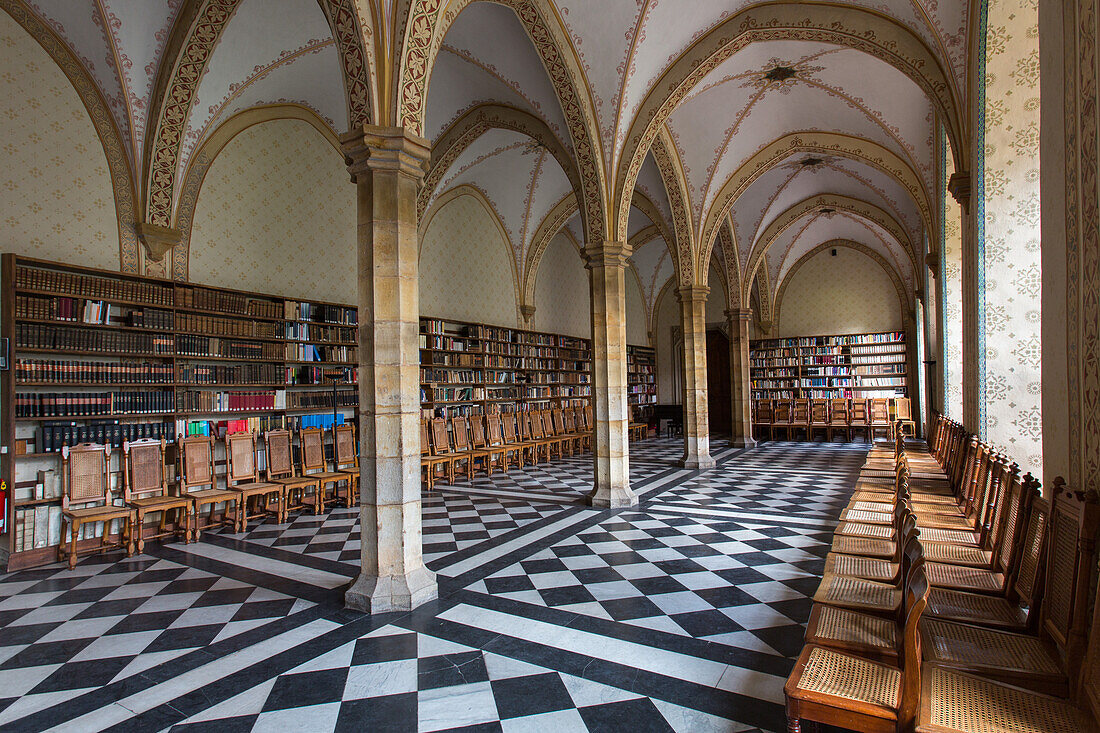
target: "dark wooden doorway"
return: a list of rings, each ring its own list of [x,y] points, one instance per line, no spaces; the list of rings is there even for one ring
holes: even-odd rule
[[[728,338],[720,329],[707,330],[707,350],[708,408],[709,427],[712,434],[730,434],[732,430],[731,395],[730,343]]]

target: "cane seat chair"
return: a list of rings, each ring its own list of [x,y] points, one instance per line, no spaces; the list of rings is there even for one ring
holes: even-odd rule
[[[861,555],[853,555],[831,552],[827,555],[822,575],[823,579],[832,575],[848,576],[882,582],[896,582],[900,579],[904,542],[895,544],[894,554],[889,558]],[[903,509],[900,513],[900,536],[907,539],[914,533],[915,523],[911,515]]]
[[[579,408],[575,407],[566,410],[566,423],[571,432],[577,435],[577,440],[578,452],[582,452],[587,451],[590,447],[592,434],[590,429],[588,429],[585,423],[583,410]]]
[[[301,476],[308,476],[317,480],[320,486],[319,497],[316,508],[317,513],[325,512],[325,506],[330,500],[338,497],[338,487],[340,483],[350,481],[349,475],[341,471],[330,471],[325,457],[323,431],[319,428],[300,428],[298,432],[301,461]]]
[[[459,463],[464,463],[468,481],[472,482],[474,477],[474,469],[477,452],[472,449],[469,440],[469,426],[466,416],[456,416],[451,419],[451,435],[454,447],[453,456],[457,472]]]
[[[344,497],[346,508],[358,507],[360,480],[358,443],[353,425],[348,424],[333,426],[334,462],[334,469],[338,472],[347,474],[349,478],[342,492],[338,484],[336,491],[336,498]]]
[[[793,441],[798,439],[798,435],[800,431],[804,431],[807,441],[810,437],[809,431],[810,409],[810,400],[803,398],[798,398],[793,400],[790,422],[786,427],[788,434],[788,439]]]
[[[522,467],[522,448],[517,445],[509,444],[504,435],[502,416],[498,413],[488,413],[485,418],[486,430],[486,447],[492,450],[499,451],[501,470],[507,472],[513,459],[518,467]]]
[[[558,433],[552,420],[550,410],[536,410],[537,418],[541,423],[544,440],[548,441],[548,446],[551,456],[555,455],[559,458],[563,457],[565,444],[568,442],[568,438]]]
[[[124,473],[124,497],[126,504],[134,509],[136,550],[139,554],[144,551],[145,540],[176,536],[189,541],[188,525],[191,500],[185,496],[171,495],[165,464],[165,454],[166,444],[164,439],[154,440],[150,439],[123,443]],[[145,521],[147,514],[158,512],[160,517],[155,529],[146,538]],[[175,515],[172,529],[167,525],[170,512]]]
[[[560,413],[565,434],[571,436],[570,445],[571,454],[581,454],[584,450],[584,446],[585,436],[578,431],[574,417],[574,413],[572,409],[562,409]]]
[[[538,460],[535,455],[536,445],[533,441],[521,436],[522,430],[517,433],[517,418],[520,425],[525,424],[521,413],[505,413],[501,416],[503,437],[505,444],[511,450],[516,450],[517,464],[521,469],[527,462],[534,463]],[[526,456],[528,460],[524,461]]]
[[[437,417],[424,422],[425,438],[430,433],[430,455],[422,457],[421,461],[428,474],[428,489],[433,488],[435,481],[438,477],[437,470],[442,467],[446,481],[452,485],[455,481],[455,456],[452,450],[449,433],[445,418]]]
[[[900,428],[903,434],[914,436],[916,431],[911,408],[911,400],[907,397],[897,397],[893,399],[894,414],[893,419],[896,426]]]
[[[846,442],[851,441],[850,420],[850,408],[848,399],[832,399],[828,401],[829,409],[828,426],[826,432],[826,438],[827,442],[832,442],[836,433],[840,433],[844,435]]]
[[[312,507],[317,515],[317,508],[322,501],[319,479],[311,476],[299,475],[294,463],[291,433],[285,430],[268,430],[264,435],[266,454],[266,480],[270,483],[284,486],[284,522],[290,511],[297,511]]]
[[[849,439],[854,441],[856,433],[861,433],[867,438],[868,442],[873,442],[871,434],[870,421],[867,399],[852,399],[851,404],[849,420]]]
[[[251,431],[230,433],[225,436],[225,447],[227,463],[226,483],[227,489],[239,493],[240,499],[237,509],[237,532],[246,532],[250,519],[260,519],[272,514],[280,524],[284,519],[284,487],[280,484],[259,480],[259,471],[256,459],[255,433]],[[248,505],[255,505],[254,509]]]
[[[757,399],[754,404],[752,427],[762,441],[765,432],[767,430],[768,440],[774,440],[774,436],[773,427],[774,423],[773,416],[773,404],[771,399]]]
[[[921,676],[918,625],[927,603],[929,585],[918,568],[906,590],[904,621],[895,627],[895,638],[900,640],[896,663],[886,663],[840,651],[829,647],[809,644],[804,647],[784,687],[789,733],[801,733],[801,720],[808,720],[842,728],[870,732],[909,731],[917,714]]]
[[[471,452],[473,458],[475,471],[479,462],[487,476],[491,476],[495,464],[504,470],[505,451],[499,444],[499,439],[497,445],[490,445],[485,429],[485,422],[486,416],[480,415],[475,415],[470,418]]]
[[[904,597],[904,584],[899,581],[906,578],[914,565],[923,565],[924,561],[919,541],[914,532],[906,540],[899,579],[889,582],[882,582],[851,576],[833,574],[824,576],[812,599],[815,603],[881,614],[897,614]]]
[[[885,398],[872,398],[870,401],[870,429],[872,440],[878,432],[884,432],[887,439],[890,440],[894,438],[894,425],[890,418],[889,409],[889,401]]]
[[[75,568],[79,554],[98,553],[121,548],[131,557],[134,551],[135,511],[127,506],[114,506],[109,478],[110,445],[86,444],[62,448],[62,467],[63,487],[61,510],[61,538],[57,552],[58,561],[68,560],[69,569]],[[103,524],[100,544],[87,548],[79,547],[79,539],[83,525]],[[110,540],[111,523],[119,521],[118,540]]]
[[[534,458],[533,463],[538,464],[540,455],[549,461],[550,457],[550,445],[554,442],[545,437],[542,430],[542,423],[537,410],[531,410],[523,413],[519,413],[518,418],[522,427],[527,427],[523,437],[534,444],[533,454]]]
[[[192,501],[190,534],[192,541],[198,540],[202,530],[214,527],[235,525],[240,498],[240,493],[236,491],[219,489],[214,464],[214,444],[212,436],[195,435],[177,439],[179,466],[180,493]],[[225,504],[219,517],[216,513],[218,504]],[[209,508],[206,520],[203,520],[203,507]],[[230,504],[234,507],[233,516],[230,512]]]
[[[789,439],[791,427],[792,403],[790,399],[777,399],[772,401],[772,414],[770,430],[771,436],[774,441],[776,437],[782,430],[783,439]]]
[[[829,400],[823,399],[810,399],[810,414],[807,437],[809,441],[813,442],[816,431],[822,431],[823,438],[827,439],[829,427]]]

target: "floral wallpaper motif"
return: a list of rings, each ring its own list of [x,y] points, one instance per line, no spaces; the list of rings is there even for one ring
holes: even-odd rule
[[[534,323],[537,330],[552,331],[584,338],[591,338],[591,316],[588,274],[580,255],[565,233],[559,233],[552,239],[541,260],[535,280],[534,297],[535,314]]]
[[[941,161],[941,189],[943,197],[943,207],[941,212],[943,227],[941,247],[942,257],[944,302],[942,331],[943,335],[942,343],[944,368],[945,410],[948,417],[961,421],[963,417],[962,373],[962,230],[961,207],[947,192],[947,185],[951,172],[946,161],[952,160],[952,153],[945,132],[941,132],[942,148],[944,152]]]
[[[985,58],[984,235],[984,301],[985,391],[984,430],[985,438],[1020,464],[1021,469],[1042,476],[1040,317],[1041,309],[1039,153],[1039,79],[1038,12],[1036,0],[989,0]]]
[[[191,236],[189,275],[193,282],[336,302],[355,303],[357,298],[357,272],[355,188],[348,179],[343,157],[308,122],[285,119],[266,122],[246,129],[227,144],[211,164],[198,196]]]
[[[625,273],[626,293],[626,321],[627,343],[633,345],[649,345],[648,333],[647,310],[644,297],[638,279],[629,267]]]
[[[119,234],[112,185],[103,148],[79,96],[56,63],[9,15],[0,11],[0,53],[4,60],[0,81],[0,124],[4,129],[0,155],[0,251],[53,260],[63,260],[111,270],[119,270]]]
[[[780,319],[776,335],[780,337],[899,330],[903,329],[903,317],[896,289],[887,273],[870,257],[846,247],[839,247],[835,257],[826,249],[801,265],[786,288],[782,303],[776,304]]]
[[[425,315],[511,327],[517,327],[516,285],[509,243],[501,235],[485,205],[471,194],[464,194],[448,201],[435,213],[421,237],[420,262],[420,312]]]

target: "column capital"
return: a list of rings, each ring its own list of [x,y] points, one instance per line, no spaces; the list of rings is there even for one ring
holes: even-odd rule
[[[948,182],[947,187],[953,198],[961,205],[964,210],[968,212],[971,194],[971,174],[967,171],[953,173]]]
[[[135,230],[146,251],[147,258],[154,262],[159,262],[164,259],[167,252],[182,241],[182,231],[150,223],[140,222],[135,225]]]
[[[536,311],[536,306],[524,304],[520,306],[520,312],[526,324],[530,324],[532,318]]]
[[[710,290],[709,286],[695,285],[688,286],[681,286],[676,289],[676,295],[681,303],[696,302],[706,303]]]
[[[594,267],[618,267],[625,268],[627,259],[633,252],[627,243],[610,240],[604,240],[587,244],[582,251],[582,256],[585,261],[585,265],[590,269]]]
[[[341,136],[340,140],[348,170],[354,182],[358,182],[356,178],[369,170],[394,170],[420,180],[425,176],[431,153],[430,141],[408,132],[405,127],[387,127],[364,124]]]
[[[738,321],[751,321],[753,317],[753,310],[745,308],[741,308],[739,309],[728,309],[723,312],[731,324]]]

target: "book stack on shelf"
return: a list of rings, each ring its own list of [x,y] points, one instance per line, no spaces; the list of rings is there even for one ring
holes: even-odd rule
[[[881,332],[875,333],[796,337],[753,341],[750,345],[750,371],[752,399],[857,398],[889,398],[907,395],[907,353],[904,332]]]
[[[420,322],[421,401],[423,416],[451,416],[528,410],[534,407],[586,405],[591,395],[591,344],[587,339],[458,321],[424,318]]]
[[[655,352],[653,348],[640,346],[627,346],[627,363],[628,401],[630,405],[643,405],[656,404],[657,400],[656,385]]]

